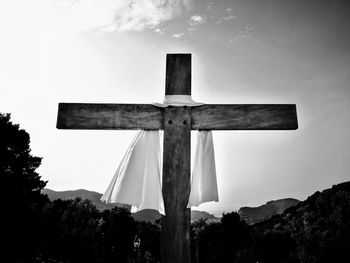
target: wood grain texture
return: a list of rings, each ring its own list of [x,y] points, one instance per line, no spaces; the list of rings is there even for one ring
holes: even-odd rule
[[[58,112],[57,127],[59,129],[102,129],[106,130],[111,129],[128,129],[130,130],[135,129],[154,130],[163,129],[163,113],[164,109],[148,104],[100,104],[78,103],[60,103]]]
[[[191,263],[190,246],[190,209],[186,208],[188,203],[190,192],[190,124],[190,108],[178,107],[167,107],[164,113],[164,140],[163,163],[163,176],[162,189],[165,207],[166,216],[162,217],[161,244],[161,255],[162,263]]]
[[[209,104],[192,108],[192,129],[195,130],[290,130],[297,129],[298,127],[296,108],[295,104],[234,104],[230,105],[220,104]]]
[[[167,54],[166,65],[166,84],[165,95],[191,95],[191,54]]]

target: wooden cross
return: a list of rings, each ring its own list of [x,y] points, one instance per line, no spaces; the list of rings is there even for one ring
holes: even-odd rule
[[[162,262],[187,263],[191,261],[190,246],[190,209],[186,208],[189,199],[190,189],[190,140],[191,130],[290,130],[298,128],[295,104],[209,104],[194,107],[178,106],[171,106],[164,108],[157,107],[151,104],[97,104],[75,103],[59,103],[57,129],[97,129],[110,130],[123,129],[164,130],[163,174],[162,187],[166,216],[162,217],[161,228],[161,256]],[[166,69],[166,80],[165,95],[191,95],[191,54],[167,54]]]

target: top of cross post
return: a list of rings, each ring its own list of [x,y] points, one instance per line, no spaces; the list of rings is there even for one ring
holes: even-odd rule
[[[165,95],[191,95],[191,54],[167,54],[166,61],[166,82]]]

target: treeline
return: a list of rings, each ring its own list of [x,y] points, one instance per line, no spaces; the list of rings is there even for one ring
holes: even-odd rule
[[[204,220],[197,221],[191,225],[192,262],[291,262],[349,262],[350,236],[350,183],[343,183],[321,193],[316,193],[300,204],[287,210],[282,215],[276,216],[268,220],[251,226],[245,223],[236,212],[224,214],[219,223],[208,223]],[[120,262],[160,262],[159,250],[160,246],[160,222],[153,223],[135,221],[128,210],[116,207],[111,210],[99,211],[90,201],[78,199],[72,200],[58,200],[45,202],[41,207],[34,205],[23,211],[15,212],[7,215],[8,222],[4,230],[8,233],[6,237],[1,234],[2,246],[6,253],[2,253],[3,262]]]
[[[40,224],[38,231],[37,250],[35,251],[37,262],[148,262],[159,262],[159,249],[160,227],[156,224],[135,221],[128,210],[116,207],[111,210],[106,210],[102,212],[98,211],[94,205],[88,200],[82,200],[78,198],[74,200],[56,200],[52,202],[48,202],[41,211]]]
[[[288,209],[281,215],[275,216],[268,220],[255,225],[252,228],[257,238],[256,240],[261,240],[260,244],[266,244],[258,246],[253,245],[247,250],[253,255],[257,254],[256,248],[263,248],[264,253],[268,253],[273,256],[272,249],[274,242],[279,250],[275,255],[275,262],[325,262],[350,262],[350,182],[346,182],[334,186],[330,189],[325,190],[321,192],[317,192],[304,201],[295,206]]]
[[[199,262],[234,262],[241,263],[250,262],[269,263],[273,262],[286,263],[325,263],[334,262],[341,263],[350,262],[350,182],[344,182],[322,192],[317,192],[304,201],[295,206],[288,209],[281,215],[277,215],[267,220],[254,225],[248,226],[235,213],[225,214],[220,223],[214,224],[196,223],[199,229],[196,242],[199,243]]]
[[[51,201],[41,193],[46,184],[40,177],[36,171],[42,159],[30,154],[29,135],[17,125],[12,124],[8,114],[0,114],[0,200],[2,204],[0,222],[0,262],[60,262],[64,263],[133,262],[160,262],[160,223],[135,222],[128,210],[116,207],[111,210],[100,211],[88,200],[77,199],[73,200],[59,200]],[[210,262],[295,263],[350,262],[350,181],[335,186],[331,189],[316,193],[297,205],[286,210],[283,214],[254,225],[247,225],[236,212],[225,214],[218,223],[207,223],[204,219],[191,225],[192,262]]]
[[[12,123],[10,114],[0,114],[0,183],[1,187],[0,196],[1,205],[0,230],[0,262],[125,262],[159,262],[159,247],[160,229],[159,225],[135,221],[126,209],[118,208],[101,212],[88,200],[77,199],[64,201],[60,200],[50,201],[47,196],[41,193],[47,182],[42,181],[36,170],[40,165],[42,159],[31,155],[29,134],[17,125]]]

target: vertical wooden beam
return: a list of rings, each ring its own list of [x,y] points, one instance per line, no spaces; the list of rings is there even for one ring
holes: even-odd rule
[[[162,189],[165,207],[166,216],[162,217],[161,242],[161,255],[162,263],[191,263],[190,240],[190,211],[187,207],[190,191],[190,163],[191,109],[188,107],[170,107],[164,110],[164,139],[163,162],[163,176]],[[191,54],[167,54],[166,89],[166,95],[191,95]]]
[[[191,54],[167,54],[166,65],[166,84],[165,95],[191,95]]]
[[[186,208],[189,199],[190,189],[190,139],[191,123],[190,108],[178,107],[169,107],[165,109],[165,120],[167,120],[164,124],[164,146],[163,169],[163,179],[162,186],[166,215],[162,218],[161,241],[161,247],[162,263],[188,263],[191,261],[190,246],[190,209]]]

